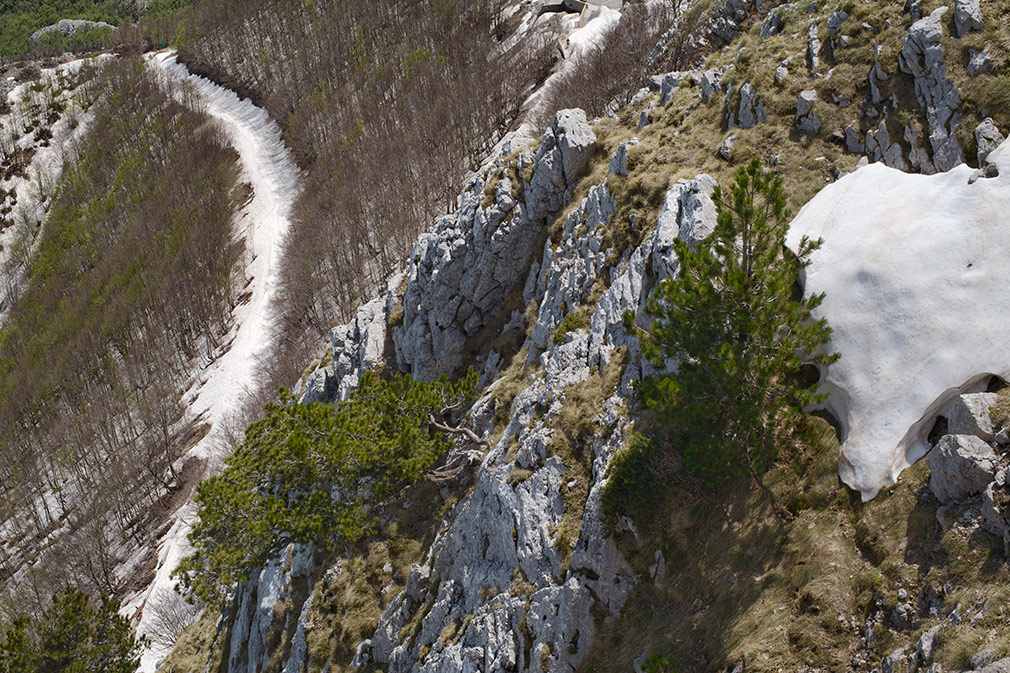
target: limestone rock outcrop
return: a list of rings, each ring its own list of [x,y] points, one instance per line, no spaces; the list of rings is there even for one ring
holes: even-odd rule
[[[933,153],[933,163],[936,170],[941,172],[949,170],[964,161],[963,151],[955,136],[955,131],[961,120],[960,106],[961,100],[955,84],[947,75],[942,42],[943,32],[943,17],[948,8],[944,6],[936,9],[928,16],[917,21],[910,27],[908,36],[904,40],[898,64],[902,71],[913,76],[916,96],[921,109],[925,112],[930,132],[929,138]]]
[[[498,315],[506,297],[522,284],[537,238],[552,215],[566,203],[577,180],[595,150],[596,138],[581,109],[559,111],[536,153],[527,148],[516,159],[516,174],[522,182],[520,198],[513,197],[511,179],[505,176],[494,190],[494,200],[487,208],[481,207],[487,174],[474,176],[459,199],[459,211],[442,218],[433,232],[420,237],[412,250],[407,276],[403,323],[394,330],[398,362],[417,378],[429,379],[463,366],[465,344]],[[528,180],[524,176],[528,168],[532,171]]]

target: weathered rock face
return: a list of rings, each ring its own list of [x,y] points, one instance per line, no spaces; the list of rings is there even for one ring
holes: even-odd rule
[[[959,109],[961,102],[956,86],[946,75],[946,68],[941,40],[943,33],[942,18],[948,7],[939,7],[928,16],[917,21],[910,27],[908,37],[904,38],[899,63],[902,71],[913,76],[916,96],[920,106],[925,112],[930,131],[929,137],[933,152],[933,164],[937,171],[946,171],[964,161],[964,154],[953,133],[961,120]]]
[[[412,671],[570,671],[578,664],[594,640],[595,626],[589,609],[596,604],[611,612],[618,611],[635,579],[603,529],[600,501],[608,461],[627,439],[623,396],[629,395],[631,380],[642,375],[637,339],[627,334],[622,324],[624,311],[640,311],[647,293],[647,276],[663,277],[677,270],[673,239],[679,236],[696,243],[715,227],[715,208],[710,198],[714,182],[703,176],[671,186],[658,227],[639,247],[626,251],[616,267],[604,245],[606,230],[616,207],[605,182],[594,187],[567,219],[559,243],[547,243],[524,294],[541,307],[528,344],[528,360],[534,371],[512,405],[503,437],[483,460],[472,494],[458,506],[450,526],[435,540],[425,564],[413,567],[407,589],[389,606],[363,656],[393,673]],[[578,388],[599,384],[600,376],[611,382],[599,415],[591,420],[599,430],[583,440],[591,464],[581,472],[553,448],[562,440],[557,419]],[[564,315],[589,302],[599,281],[607,288],[590,308],[589,326],[558,335]],[[476,432],[489,435],[496,403],[493,385],[472,411]],[[439,636],[452,624],[460,626],[452,640]],[[401,638],[405,625],[420,622],[410,638]]]
[[[963,501],[982,493],[994,478],[998,467],[997,458],[991,447],[987,443],[973,435],[945,435],[926,457],[931,472],[930,489],[939,501],[945,504]]]
[[[227,673],[240,673],[263,670],[274,653],[270,640],[280,631],[294,631],[291,650],[285,663],[284,671],[303,671],[305,655],[305,626],[302,617],[308,613],[311,603],[309,576],[313,566],[312,552],[290,545],[280,558],[270,563],[254,577],[239,587],[233,611],[228,617],[231,627],[227,666]],[[285,623],[277,623],[275,609],[282,602],[290,602],[296,609],[287,613]]]
[[[516,172],[523,184],[520,200],[513,197],[510,178],[503,178],[494,189],[494,200],[487,208],[481,207],[487,173],[473,178],[459,199],[459,210],[454,215],[443,217],[434,231],[421,237],[414,246],[408,268],[403,325],[395,330],[396,353],[400,364],[418,378],[428,379],[463,366],[464,344],[499,313],[506,297],[522,283],[538,238],[549,218],[570,198],[573,187],[594,151],[596,139],[581,110],[559,111],[535,155],[530,148],[518,154]],[[523,176],[529,166],[533,170],[528,182]]]

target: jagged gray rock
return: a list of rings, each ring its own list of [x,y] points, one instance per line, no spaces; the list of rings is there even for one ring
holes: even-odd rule
[[[712,198],[716,184],[714,179],[707,175],[703,174],[690,181],[682,179],[668,189],[657,223],[657,239],[662,247],[671,246],[675,238],[684,241],[693,250],[699,242],[707,238],[714,229],[716,222],[716,208]],[[676,268],[656,269],[660,275],[675,275]]]
[[[675,71],[663,74],[660,87],[660,105],[664,106],[668,104],[679,87],[682,81],[688,77],[691,73]]]
[[[853,127],[851,125],[844,127],[844,136],[846,148],[847,151],[854,154],[861,154],[864,152],[865,146],[863,141],[860,136],[859,132]]]
[[[230,645],[228,649],[227,673],[244,673],[248,671],[263,670],[273,654],[268,640],[274,627],[275,607],[284,602],[291,602],[295,609],[287,618],[302,623],[301,615],[307,612],[304,595],[300,600],[294,600],[299,579],[308,577],[313,563],[313,555],[310,549],[289,545],[279,557],[270,562],[247,582],[239,586],[231,623]],[[302,628],[302,646],[298,645],[297,630],[284,670],[301,671],[299,660],[305,661],[304,628]]]
[[[917,654],[919,655],[920,662],[927,662],[932,660],[937,645],[938,633],[941,626],[937,625],[922,633],[919,638],[916,645]]]
[[[969,62],[966,69],[967,73],[970,77],[975,77],[979,75],[991,73],[993,69],[993,64],[988,44],[984,49],[977,51],[973,49],[969,49]]]
[[[760,38],[766,38],[780,34],[785,28],[785,22],[782,15],[791,7],[791,3],[785,3],[770,10],[762,24],[760,30]]]
[[[615,207],[605,181],[594,187],[567,219],[558,243],[548,242],[527,293],[540,307],[529,346],[533,365],[538,362],[543,375],[530,378],[513,403],[503,438],[484,459],[472,493],[456,508],[452,521],[433,543],[427,562],[412,569],[407,589],[394,599],[382,618],[371,643],[371,659],[392,673],[477,670],[493,673],[509,670],[567,670],[576,666],[592,643],[596,627],[589,608],[595,604],[610,612],[618,612],[635,578],[604,531],[600,501],[608,461],[625,442],[628,425],[616,396],[606,403],[597,421],[603,429],[591,442],[592,475],[567,568],[559,537],[553,534],[573,503],[560,495],[571,477],[563,460],[552,454],[553,422],[564,404],[566,389],[609,367],[620,350],[629,354],[619,390],[629,393],[632,379],[642,376],[637,340],[623,329],[625,311],[640,312],[646,297],[648,268],[660,278],[677,269],[672,240],[682,234],[694,240],[715,225],[711,178],[703,176],[671,186],[658,229],[639,247],[627,252],[615,268],[602,243]],[[601,274],[609,273],[609,286],[594,306],[589,328],[571,331],[559,342],[552,334],[566,313],[586,302]],[[398,633],[421,609],[426,612],[416,636],[403,642]],[[492,388],[475,406],[473,418],[489,418],[495,402]],[[454,642],[441,642],[440,633],[452,622],[467,624]],[[529,593],[517,595],[509,588],[521,577]],[[512,480],[516,470],[528,470]]]
[[[718,69],[711,69],[698,73],[692,74],[692,81],[700,87],[700,94],[702,101],[706,103],[710,100],[712,95],[721,90],[721,83],[727,68],[722,68]]]
[[[429,379],[462,366],[465,343],[498,314],[506,296],[524,282],[536,240],[547,221],[570,197],[573,188],[595,150],[596,138],[582,110],[559,111],[535,156],[528,147],[517,156],[516,174],[522,176],[530,166],[533,176],[523,184],[521,200],[513,198],[510,178],[501,179],[494,192],[494,203],[482,209],[484,183],[491,171],[473,178],[461,196],[457,213],[441,218],[434,231],[419,238],[412,251],[407,276],[403,324],[393,331],[398,363],[418,378]]]
[[[820,128],[820,123],[813,111],[814,104],[817,100],[817,94],[815,90],[811,89],[802,91],[799,95],[797,101],[797,108],[795,118],[795,125],[801,131],[807,133],[816,134]]]
[[[1007,483],[1007,469],[1000,469],[985,489],[982,495],[981,513],[983,526],[1003,541],[1004,545],[1004,551],[1010,551],[1010,490]]]
[[[763,123],[767,121],[767,116],[764,107],[763,102],[757,98],[757,93],[754,87],[750,83],[746,83],[741,87],[740,94],[740,98],[737,117],[737,124],[740,128],[747,129],[752,127],[759,123]]]
[[[734,147],[736,139],[736,135],[731,135],[726,137],[720,147],[719,154],[727,161],[731,159],[733,147]]]
[[[934,495],[943,505],[963,501],[982,493],[994,478],[998,467],[997,457],[989,445],[975,435],[945,435],[927,455],[927,460],[931,473],[929,486]]]
[[[335,380],[326,368],[320,367],[311,373],[304,384],[296,384],[295,389],[299,404],[316,402],[321,403],[332,401],[335,395]]]
[[[784,65],[779,65],[775,70],[774,74],[775,84],[780,86],[788,77],[789,73],[787,67]]]
[[[913,21],[921,18],[921,0],[905,0],[903,11],[912,17]]]
[[[997,657],[995,650],[984,648],[981,649],[969,658],[969,665],[972,670],[978,670],[983,668],[994,661]]]
[[[936,170],[926,150],[920,143],[920,134],[915,126],[911,124],[907,124],[904,129],[904,139],[908,143],[909,149],[908,157],[911,168],[918,170],[921,173],[929,175],[935,174]]]
[[[974,133],[976,141],[977,151],[977,155],[979,166],[984,166],[990,152],[997,148],[1005,139],[1003,135],[995,125],[990,117],[988,117],[975,128]]]
[[[881,45],[877,44],[874,49],[873,64],[868,75],[868,81],[870,86],[871,96],[871,102],[876,105],[881,103],[883,99],[880,89],[880,84],[889,79],[888,74],[884,71],[879,62],[879,57],[881,49]]]
[[[985,30],[985,25],[980,4],[980,0],[954,0],[954,20],[958,38],[962,37],[972,30]]]
[[[818,37],[819,27],[817,23],[812,23],[808,30],[808,41],[806,55],[806,62],[808,69],[812,72],[817,69],[820,65],[819,55],[822,47],[821,41]]]
[[[913,76],[915,91],[920,107],[925,111],[930,130],[930,141],[933,151],[933,164],[937,171],[946,171],[964,161],[963,151],[954,134],[961,119],[959,110],[961,102],[956,86],[946,75],[946,68],[941,40],[943,35],[942,18],[948,8],[944,6],[936,9],[928,16],[917,21],[910,27],[908,36],[904,40],[898,64],[902,71]]]
[[[346,400],[350,390],[357,387],[361,375],[382,365],[385,360],[386,330],[393,301],[391,292],[360,307],[352,320],[345,325],[334,328],[331,332],[331,342],[333,357],[333,374],[327,390],[334,393],[325,399]],[[398,276],[390,284],[399,284],[403,276]]]
[[[628,176],[628,150],[630,146],[634,146],[640,144],[639,138],[632,138],[627,140],[621,141],[615,154],[611,159],[608,170],[609,174],[624,176]]]
[[[948,432],[953,435],[974,435],[989,443],[993,440],[993,429],[989,410],[999,397],[993,393],[961,394],[953,400],[947,410],[948,426]]]
[[[64,36],[70,37],[78,33],[94,29],[105,29],[114,30],[115,26],[105,22],[74,19],[62,19],[56,23],[36,30],[29,38],[29,43],[34,44],[43,36],[50,33],[57,32]]]
[[[837,34],[841,26],[849,17],[848,13],[843,10],[837,10],[829,16],[826,25],[828,34],[832,36]]]

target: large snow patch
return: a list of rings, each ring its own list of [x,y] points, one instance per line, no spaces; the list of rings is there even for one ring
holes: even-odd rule
[[[936,417],[956,394],[983,385],[990,374],[1005,376],[1010,370],[1010,190],[1010,143],[1005,143],[988,157],[1000,170],[1000,176],[967,184],[973,170],[963,164],[948,172],[931,176],[906,174],[877,163],[862,168],[820,191],[800,212],[789,228],[788,245],[795,250],[801,235],[823,239],[823,246],[814,253],[805,274],[805,292],[827,294],[816,315],[826,317],[834,330],[830,347],[842,357],[828,371],[824,386],[830,397],[827,407],[843,425],[838,474],[847,485],[860,491],[865,502],[895,483],[900,473],[930,450],[926,437]]]

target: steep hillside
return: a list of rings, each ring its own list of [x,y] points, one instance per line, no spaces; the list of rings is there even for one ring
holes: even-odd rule
[[[332,355],[296,389],[303,403],[341,401],[366,371],[407,371],[421,380],[478,367],[484,390],[468,414],[469,439],[461,436],[440,470],[377,509],[377,534],[341,550],[318,553],[297,545],[259,571],[219,611],[208,609],[164,664],[164,670],[556,670],[873,669],[937,665],[975,670],[1008,653],[1005,614],[996,607],[1006,572],[998,520],[980,512],[1000,512],[1001,458],[989,458],[976,484],[952,495],[924,464],[915,465],[893,491],[865,504],[837,478],[839,442],[847,440],[857,407],[833,406],[838,419],[809,419],[807,442],[781,448],[782,458],[755,486],[743,479],[707,489],[674,462],[651,472],[666,484],[647,516],[607,518],[600,507],[610,464],[649,423],[636,404],[632,381],[653,372],[623,318],[628,310],[640,317],[653,286],[678,269],[674,240],[697,244],[715,225],[714,185],[727,185],[738,167],[755,155],[782,180],[796,209],[837,179],[852,190],[852,203],[897,170],[947,171],[966,155],[974,163],[989,127],[971,130],[995,109],[976,105],[973,91],[1002,88],[1002,27],[965,20],[972,7],[959,5],[957,22],[931,7],[877,3],[841,7],[815,3],[806,7],[725,5],[709,13],[687,48],[670,32],[658,49],[715,49],[698,69],[659,74],[612,118],[586,122],[579,111],[559,113],[543,139],[528,148],[508,148],[469,181],[452,212],[416,241],[406,272],[332,335]],[[830,284],[823,314],[847,333],[867,328],[857,312],[844,321],[845,285]],[[917,410],[932,446],[948,431],[932,420],[943,410],[922,396],[901,400]],[[974,170],[961,166],[925,190],[946,199]],[[994,70],[966,69],[984,41]],[[852,362],[837,377],[862,365],[852,339],[836,346]],[[930,466],[937,476],[965,468],[939,454]],[[863,156],[889,164],[844,178]],[[860,388],[860,404],[882,412],[874,390]],[[976,430],[951,424],[944,446]],[[811,205],[804,216],[821,222],[829,211]],[[1000,187],[996,181],[979,186],[978,199]],[[947,325],[947,343],[954,343],[959,325]],[[918,337],[898,322],[901,340]],[[825,241],[824,263],[838,253]]]

